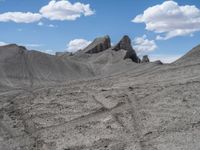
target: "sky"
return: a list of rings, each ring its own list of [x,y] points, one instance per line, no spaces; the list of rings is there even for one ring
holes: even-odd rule
[[[132,43],[139,56],[147,54],[151,60],[155,60],[159,59],[165,62],[171,62],[177,59],[196,46],[200,43],[200,4],[199,0],[177,0],[171,1],[158,0],[154,1],[146,0],[19,0],[0,0],[0,31],[1,35],[0,40],[0,45],[14,43],[25,46],[29,49],[38,50],[51,54],[64,51],[74,52],[85,47],[93,41],[97,37],[108,35],[110,36],[113,44],[116,44],[124,35],[128,35],[132,39]]]

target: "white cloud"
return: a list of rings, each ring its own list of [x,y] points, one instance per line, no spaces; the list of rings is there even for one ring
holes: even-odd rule
[[[67,45],[67,51],[70,52],[75,52],[81,49],[83,49],[88,46],[91,42],[92,41],[88,41],[84,39],[73,39],[75,40],[71,40]]]
[[[91,9],[89,4],[85,4],[78,2],[77,2],[73,4],[71,3],[67,0],[51,0],[49,3],[41,8],[39,13],[25,12],[7,12],[0,14],[0,22],[12,22],[10,21],[17,23],[31,23],[40,21],[42,18],[46,18],[50,20],[58,20],[62,21],[67,20],[76,20],[76,19],[81,17],[82,16],[90,16],[94,14],[94,11]],[[39,22],[38,24],[39,26],[43,26],[43,22]],[[49,26],[52,27],[52,25]]]
[[[0,14],[0,22],[10,22],[10,21],[18,23],[30,23],[39,21],[42,17],[40,14],[36,13],[26,12],[27,13],[21,12],[8,12]]]
[[[67,0],[61,0],[57,1],[55,0],[51,0],[48,5],[44,6],[40,9],[40,13],[44,16],[43,17],[47,18],[51,20],[62,20],[60,21],[69,20],[75,20],[83,15],[85,16],[89,16],[94,14],[94,11],[91,9],[89,4],[84,4],[77,2],[73,4],[71,3]]]
[[[40,21],[40,23],[39,21],[37,25],[39,26],[43,26],[44,24],[44,23]]]
[[[177,60],[181,57],[183,56],[181,55],[176,55],[162,54],[157,55],[155,54],[151,54],[153,55],[149,55],[150,60],[153,61],[160,60],[165,63],[171,63]]]
[[[8,43],[0,41],[0,46],[4,46],[9,44]]]
[[[187,5],[181,6],[177,3],[173,1],[166,1],[159,5],[156,5],[145,10],[144,13],[137,16],[132,20],[132,22],[137,23],[145,23],[146,25],[146,30],[153,31],[158,34],[157,39],[158,40],[165,40],[178,36],[192,35],[195,32],[200,31],[200,9],[193,5]]]
[[[133,41],[133,48],[139,53],[149,52],[154,51],[157,47],[157,46],[154,40],[151,40],[147,39],[146,35],[142,36],[144,37],[136,37]]]

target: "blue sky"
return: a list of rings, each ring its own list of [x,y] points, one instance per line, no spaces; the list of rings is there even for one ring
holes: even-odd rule
[[[164,61],[169,62],[179,57],[195,46],[200,44],[200,5],[199,0],[181,0],[171,1],[167,3],[163,0],[150,1],[148,0],[70,0],[57,1],[45,0],[0,0],[0,31],[1,33],[0,44],[15,43],[26,46],[31,49],[34,49],[52,53],[58,51],[62,51],[69,50],[74,51],[76,47],[81,48],[80,44],[85,45],[89,44],[93,39],[99,36],[110,35],[113,44],[114,43],[118,42],[125,34],[130,36],[133,41],[134,48],[137,50],[140,55],[147,54],[153,59],[160,59]],[[162,18],[158,15],[160,11],[155,12],[160,9],[161,9]],[[143,18],[135,19],[139,14]],[[13,12],[19,12],[22,14],[13,14]],[[148,9],[148,14],[143,12]],[[59,4],[66,7],[58,7]],[[27,12],[31,13],[29,18]],[[150,10],[148,7],[154,7]],[[50,6],[50,1],[53,4]],[[78,1],[80,3],[76,5]]]

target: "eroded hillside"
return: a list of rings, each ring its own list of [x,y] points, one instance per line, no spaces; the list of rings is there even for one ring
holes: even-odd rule
[[[113,72],[103,76],[97,76],[76,80],[66,80],[61,83],[44,85],[38,87],[22,88],[18,88],[1,92],[0,97],[0,149],[5,150],[108,150],[175,150],[179,149],[186,150],[190,149],[197,150],[200,148],[200,90],[200,66],[198,62],[191,58],[190,64],[187,61],[191,55],[187,55],[174,63],[161,65],[157,63],[149,63],[137,64],[128,61],[121,66],[127,64],[128,67],[122,71],[116,71],[116,64]],[[110,50],[93,55],[89,60],[94,63],[92,67],[97,67],[97,63],[93,60],[100,61],[107,55],[106,61],[111,59],[107,53],[111,56],[117,54]],[[78,55],[75,55],[73,59],[77,59]],[[199,51],[198,46],[194,52]],[[63,59],[69,56],[62,56]],[[82,57],[82,60],[86,59]]]

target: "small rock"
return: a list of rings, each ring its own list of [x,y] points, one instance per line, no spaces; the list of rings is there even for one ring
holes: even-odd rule
[[[148,55],[144,55],[142,59],[142,63],[146,63],[150,62],[149,57],[148,59]]]

